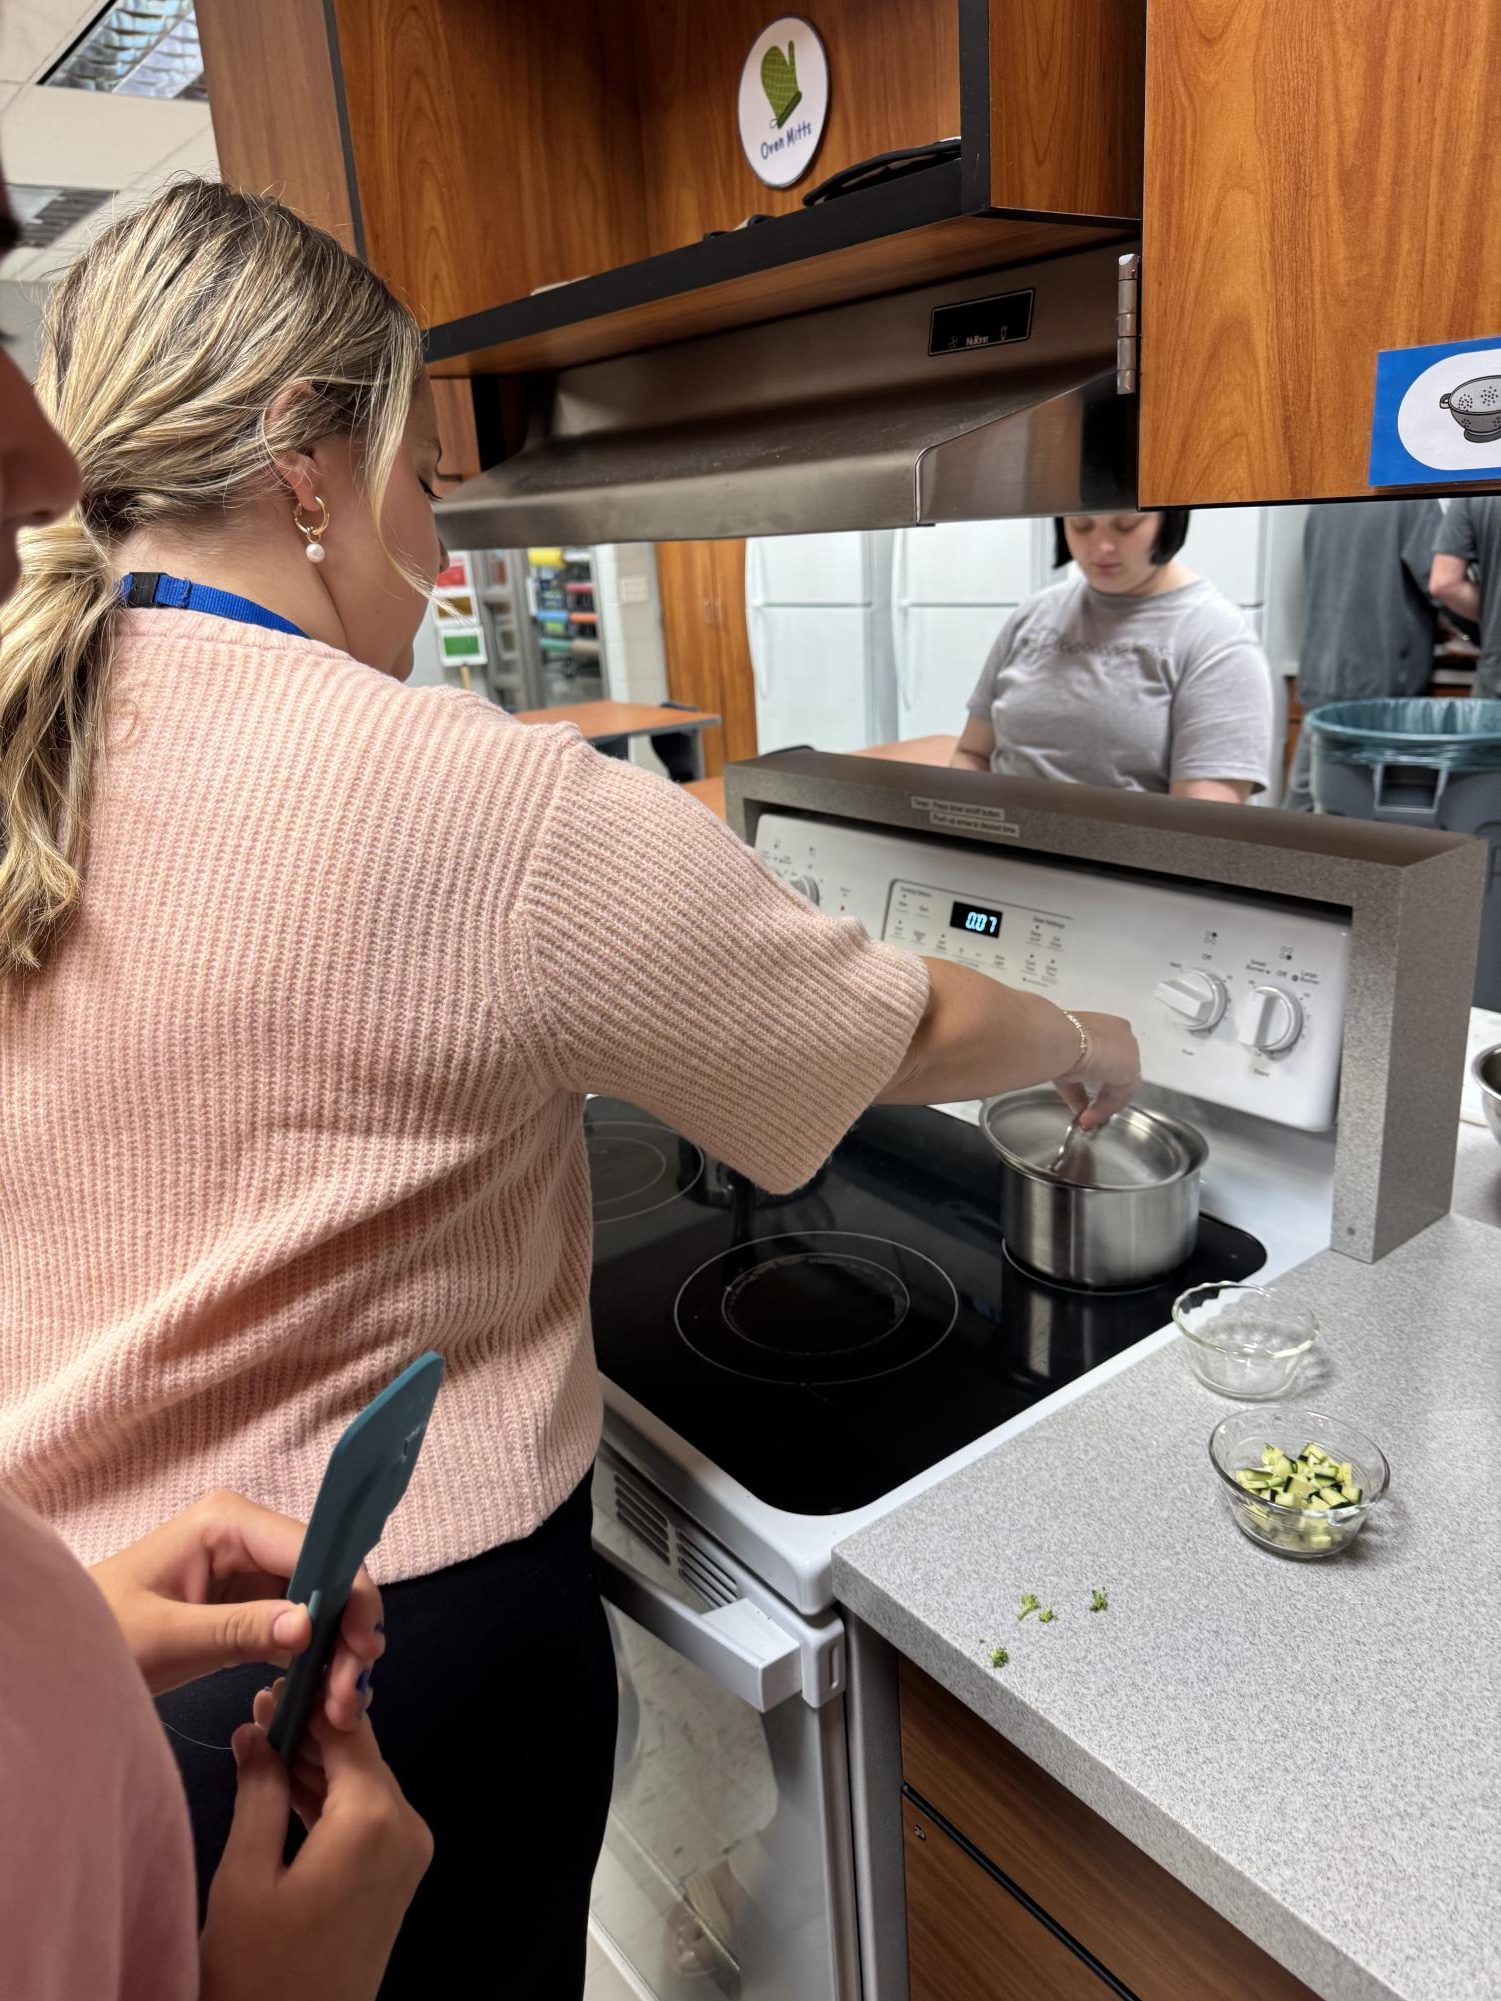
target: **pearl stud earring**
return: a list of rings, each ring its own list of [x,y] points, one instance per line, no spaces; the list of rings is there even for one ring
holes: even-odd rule
[[[324,560],[326,552],[321,538],[329,526],[330,514],[326,502],[319,496],[315,496],[315,501],[321,512],[321,520],[311,524],[303,521],[302,516],[304,509],[300,503],[294,510],[294,523],[306,539],[305,553],[310,563],[321,564]]]

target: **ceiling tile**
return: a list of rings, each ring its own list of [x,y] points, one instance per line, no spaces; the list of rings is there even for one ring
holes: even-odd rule
[[[92,239],[119,212],[115,202],[110,201],[44,249],[20,249],[5,258],[4,279],[30,284],[51,282],[67,268],[78,254]]]
[[[0,7],[0,78],[13,82],[30,82],[52,65],[95,16],[104,0],[5,0]]]
[[[21,183],[122,188],[140,180],[168,158],[212,134],[208,105],[201,102],[165,101],[37,86],[21,87],[0,110],[0,160],[8,177]]]
[[[52,281],[98,233],[123,211],[148,198],[153,191],[178,174],[194,173],[209,178],[218,178],[217,157],[211,129],[207,127],[188,142],[157,161],[93,215],[60,237],[56,243],[41,250],[20,250],[5,260],[4,277],[34,283]]]
[[[206,124],[204,130],[181,147],[158,162],[132,185],[136,191],[158,186],[175,174],[190,173],[217,180],[219,176],[217,152],[211,125]]]

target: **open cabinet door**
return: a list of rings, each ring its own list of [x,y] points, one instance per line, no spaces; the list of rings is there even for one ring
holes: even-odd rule
[[[1147,0],[1147,74],[1140,372],[1141,395],[1140,500],[1144,507],[1365,496],[1377,350],[1501,335],[1501,233],[1486,221],[1501,212],[1501,7],[1462,0]]]

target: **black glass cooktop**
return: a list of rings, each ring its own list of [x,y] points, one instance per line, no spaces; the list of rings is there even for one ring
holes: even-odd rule
[[[1051,1286],[1012,1264],[1000,1240],[998,1164],[986,1140],[966,1122],[922,1108],[874,1108],[862,1117],[815,1180],[788,1197],[771,1197],[640,1109],[596,1098],[585,1109],[596,1223],[592,1305],[597,1356],[603,1373],[764,1502],[796,1513],[829,1515],[868,1503],[1168,1322],[1176,1294],[1205,1279],[1248,1277],[1264,1263],[1264,1248],[1244,1231],[1205,1217],[1194,1255],[1161,1283],[1130,1292],[1082,1292]]]

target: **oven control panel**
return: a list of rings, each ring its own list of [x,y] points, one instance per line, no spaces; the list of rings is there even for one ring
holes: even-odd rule
[[[856,916],[873,935],[924,955],[952,959],[1071,1008],[1124,1015],[1136,1030],[1148,1081],[1293,1127],[1322,1131],[1334,1122],[1349,954],[1349,928],[1339,917],[1205,888],[1181,887],[1000,852],[912,839],[877,828],[767,814],[760,821],[756,843],[764,860],[787,882],[829,914]]]

